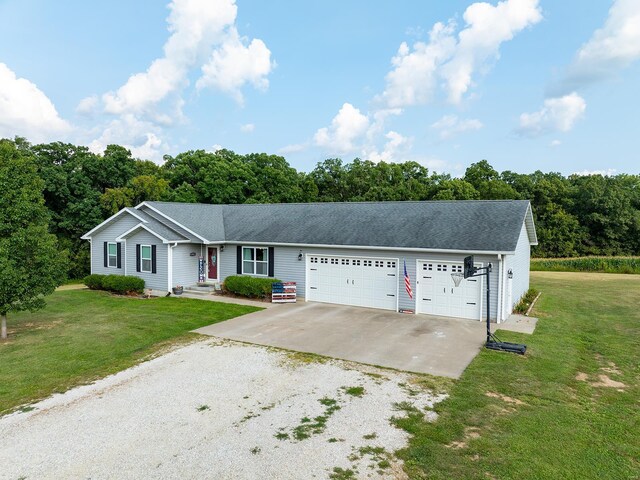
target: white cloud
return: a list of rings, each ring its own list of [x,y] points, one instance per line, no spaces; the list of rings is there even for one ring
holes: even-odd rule
[[[24,78],[19,78],[5,63],[0,63],[0,137],[24,136],[29,140],[35,142],[43,142],[53,140],[59,140],[61,136],[68,134],[72,129],[71,125],[60,117],[53,103],[35,84]]]
[[[99,103],[99,99],[97,95],[92,95],[81,100],[76,108],[76,112],[81,115],[87,115],[87,116],[91,115],[95,112],[98,107]]]
[[[254,39],[246,46],[246,41],[240,38],[235,28],[231,28],[228,39],[218,48],[214,50],[208,62],[202,66],[202,75],[196,84],[196,88],[214,87],[230,94],[238,103],[243,104],[243,96],[240,89],[247,83],[251,83],[260,90],[265,90],[269,84],[267,76],[275,65],[271,60],[271,53],[262,40]]]
[[[562,144],[561,140],[555,139],[550,142],[549,146],[554,147],[556,147]]]
[[[242,125],[241,124],[240,130],[245,133],[252,133],[255,129],[255,125],[251,123],[246,124]]]
[[[349,153],[359,148],[358,142],[362,139],[370,125],[369,118],[352,105],[346,102],[333,119],[330,126],[318,129],[314,137],[315,144],[326,149],[332,153]]]
[[[616,175],[617,169],[613,169],[609,168],[611,169],[601,170],[585,170],[574,172],[575,175],[584,176],[602,175],[603,176],[612,176]]]
[[[159,103],[169,95],[185,87],[187,83],[187,73],[198,61],[202,61],[211,51],[214,45],[224,40],[225,30],[235,22],[237,8],[233,0],[216,0],[212,1],[192,0],[173,0],[169,5],[171,12],[168,18],[169,30],[171,34],[164,46],[164,56],[154,60],[146,71],[132,75],[116,92],[109,92],[102,96],[107,113],[119,114],[128,112],[137,113],[146,113],[149,108]]]
[[[500,45],[525,28],[538,22],[543,18],[537,0],[505,0],[494,6],[488,3],[478,2],[469,6],[463,15],[466,25],[456,36],[456,23],[451,20],[446,24],[437,22],[430,31],[428,43],[416,42],[412,51],[406,43],[402,43],[392,62],[394,69],[386,75],[386,86],[382,98],[389,107],[400,107],[421,104],[431,101],[436,91],[440,86],[445,91],[450,102],[457,104],[472,85],[474,73],[489,62],[498,58]]]
[[[108,123],[99,137],[90,142],[89,147],[94,153],[102,153],[109,144],[118,144],[130,150],[133,156],[138,158],[161,162],[163,154],[169,150],[170,146],[161,139],[161,129],[157,126],[150,122],[138,119],[134,114],[124,114],[118,118],[114,119]]]
[[[390,162],[399,161],[398,154],[406,150],[406,148],[410,145],[411,139],[400,134],[394,131],[390,131],[385,134],[386,142],[382,151],[380,152],[374,149],[365,148],[363,151],[363,158],[377,163],[381,161]]]
[[[302,143],[298,144],[293,144],[287,145],[283,147],[278,150],[278,153],[283,154],[295,153],[303,151],[308,148],[309,145],[306,143]]]
[[[478,119],[460,119],[455,115],[445,115],[437,121],[432,124],[431,127],[439,132],[440,138],[444,140],[448,139],[467,131],[479,130],[484,126]]]
[[[576,121],[583,117],[586,109],[586,102],[581,96],[574,92],[561,97],[546,99],[541,110],[531,113],[523,113],[520,117],[520,125],[518,132],[525,136],[535,137],[544,134],[556,131],[563,132],[570,131]]]
[[[271,53],[260,39],[248,40],[240,37],[236,27],[237,7],[234,0],[172,0],[168,6],[170,13],[167,20],[169,36],[163,47],[163,55],[153,60],[145,71],[130,76],[125,83],[116,90],[97,96],[87,97],[80,102],[76,110],[80,114],[102,114],[102,133],[91,144],[100,149],[105,142],[125,145],[146,158],[160,160],[167,145],[163,138],[168,128],[177,123],[187,121],[183,113],[184,100],[182,96],[190,84],[190,77],[195,72],[201,76],[195,83],[199,91],[211,87],[230,95],[239,102],[243,101],[241,90],[248,83],[262,90],[268,87],[267,76],[275,64],[271,61]],[[243,131],[250,132],[254,126],[241,126]]]
[[[566,88],[573,89],[616,74],[620,70],[628,66],[640,57],[640,2],[636,0],[616,0],[613,4],[603,27],[595,31],[590,39],[579,49],[573,62],[569,68],[567,76],[564,83]]]

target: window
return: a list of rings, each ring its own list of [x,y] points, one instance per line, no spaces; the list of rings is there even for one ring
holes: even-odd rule
[[[141,272],[151,273],[152,269],[152,250],[151,246],[147,245],[141,245]]]
[[[242,274],[251,274],[263,276],[268,276],[268,248],[248,247],[243,247],[243,263],[242,261],[243,269]]]
[[[115,243],[110,243],[112,242],[108,243],[108,252],[107,250],[108,256],[108,267],[112,267],[117,268],[117,244]]]

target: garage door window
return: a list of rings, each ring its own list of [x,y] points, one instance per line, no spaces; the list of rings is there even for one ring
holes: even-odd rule
[[[248,247],[243,247],[243,274],[252,274],[262,276],[268,276],[268,248]]]

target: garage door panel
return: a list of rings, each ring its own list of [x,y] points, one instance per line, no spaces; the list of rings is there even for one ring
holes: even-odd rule
[[[359,306],[397,310],[397,286],[398,276],[396,259],[385,259],[370,257],[323,256],[317,255],[310,255],[307,260],[307,275],[309,279],[309,285],[308,300]]]
[[[418,262],[419,282],[416,308],[419,313],[466,318],[480,319],[481,305],[481,283],[478,278],[463,279],[457,288],[450,274],[463,272],[463,262],[425,261]]]

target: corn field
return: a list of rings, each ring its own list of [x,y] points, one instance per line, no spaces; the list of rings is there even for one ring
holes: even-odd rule
[[[531,271],[554,271],[577,272],[592,272],[611,273],[640,274],[640,257],[581,257],[577,258],[543,258],[531,259]]]

